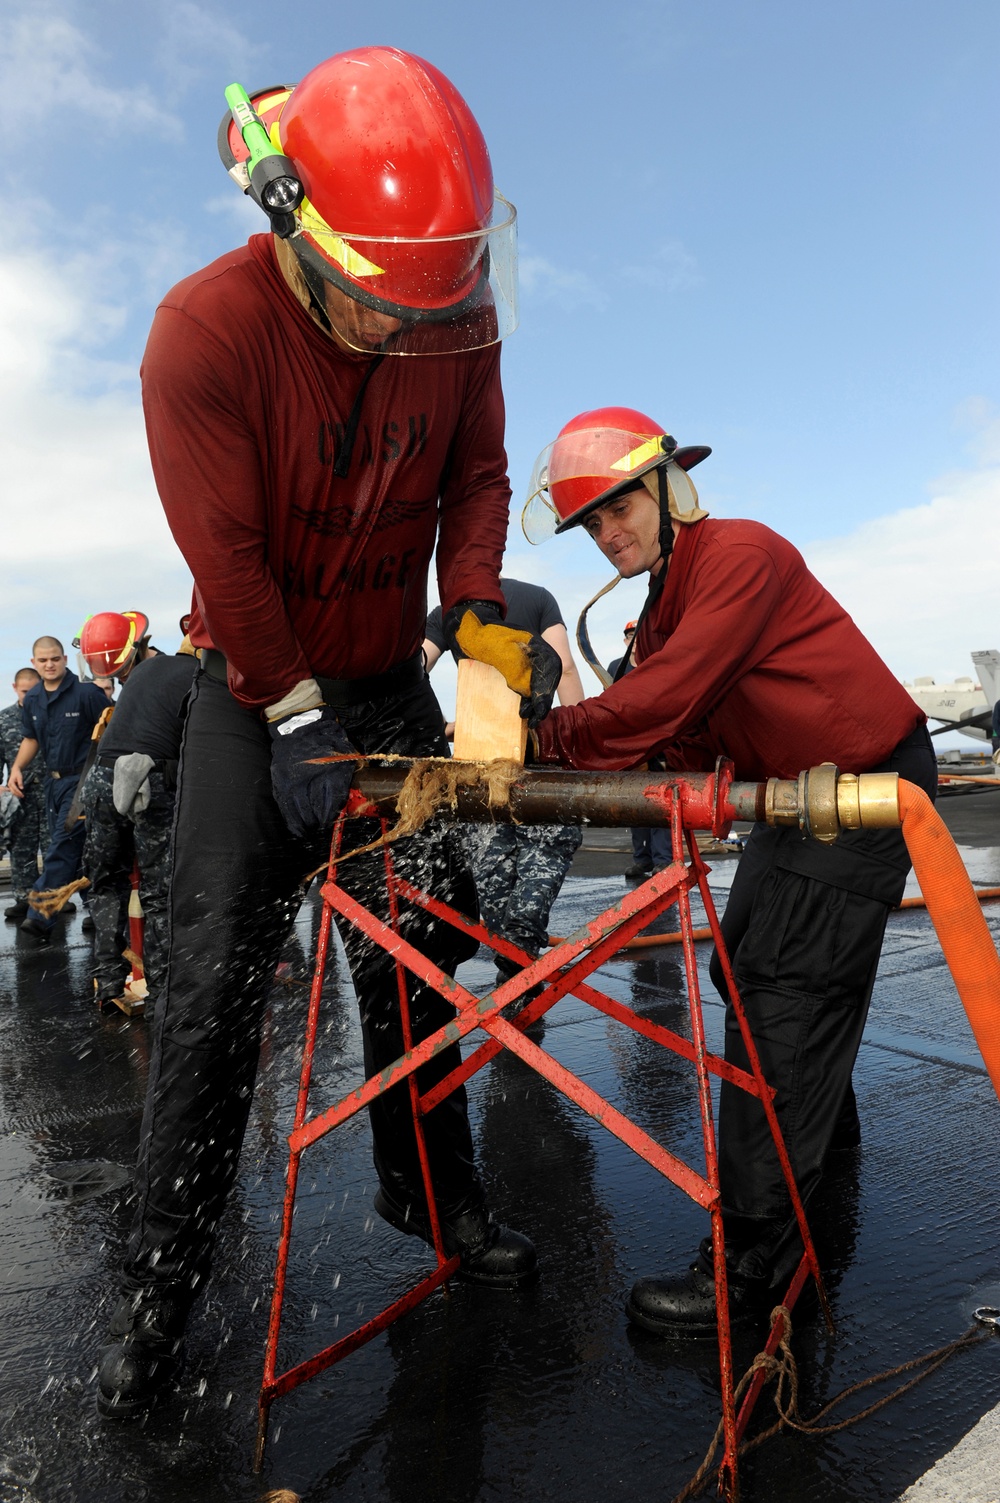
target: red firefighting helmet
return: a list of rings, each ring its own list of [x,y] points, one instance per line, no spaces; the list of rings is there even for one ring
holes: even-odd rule
[[[148,618],[140,611],[102,612],[89,617],[73,645],[79,648],[93,675],[124,678],[134,664],[137,652],[149,628]]]
[[[678,447],[675,440],[650,418],[635,410],[622,407],[605,407],[580,414],[565,425],[554,442],[544,449],[536,461],[521,523],[528,541],[538,543],[579,524],[595,509],[635,486],[636,482],[662,466],[666,470],[670,515],[680,522],[694,522],[706,515],[686,472],[712,452],[707,446]]]
[[[490,344],[511,331],[517,322],[515,209],[495,193],[487,143],[468,105],[448,79],[429,62],[395,48],[374,45],[341,53],[319,64],[300,83],[251,94],[251,101],[275,145],[290,161],[305,190],[290,241],[311,284],[318,275],[370,309],[403,322],[403,329],[387,344],[386,353],[425,353]],[[246,189],[248,149],[230,115],[220,126],[219,152],[232,177]],[[460,325],[449,341],[442,333],[414,340],[413,327],[428,323]]]

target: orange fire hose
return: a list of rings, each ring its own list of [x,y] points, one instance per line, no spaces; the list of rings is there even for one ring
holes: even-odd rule
[[[623,946],[623,950],[651,950],[655,945],[666,944],[679,944],[684,937],[678,929],[664,935],[636,935],[634,939],[627,939]],[[1000,896],[1000,887],[973,887],[970,882],[968,886],[977,903],[983,903]],[[902,908],[929,908],[927,897],[905,897],[896,906],[896,913]],[[711,939],[711,929],[692,929],[692,939]],[[546,945],[565,944],[565,935],[548,935]]]
[[[680,943],[683,937],[679,930],[661,934],[641,934],[627,941],[622,948],[626,950],[641,949],[664,945]],[[896,911],[923,908],[928,906],[927,901],[923,895],[901,899]],[[1000,898],[1000,887],[972,888],[975,899],[979,902]],[[709,940],[713,937],[710,927],[692,929],[692,938],[696,941]],[[565,937],[550,934],[547,938],[548,945],[552,946],[565,942]]]
[[[994,1088],[1000,1097],[1000,959],[964,865],[951,836],[927,795],[919,788],[901,779],[899,783],[899,803],[903,834],[929,914]]]
[[[647,948],[667,944],[681,943],[683,936],[678,930],[666,933],[634,936],[620,948],[627,950]],[[712,939],[712,932],[709,927],[696,928],[691,931],[691,936],[695,941]],[[565,942],[565,936],[549,935],[546,942],[551,947]]]

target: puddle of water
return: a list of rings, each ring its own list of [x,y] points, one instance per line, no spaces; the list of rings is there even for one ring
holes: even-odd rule
[[[23,1186],[20,1192],[25,1197],[40,1201],[73,1203],[87,1201],[122,1188],[131,1182],[132,1171],[117,1163],[95,1160],[84,1160],[52,1165],[47,1168],[41,1178]]]

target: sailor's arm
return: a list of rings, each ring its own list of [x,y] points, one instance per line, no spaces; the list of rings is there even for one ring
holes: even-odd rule
[[[714,551],[699,570],[689,590],[689,603],[665,647],[650,654],[625,677],[599,695],[552,711],[536,730],[537,760],[582,768],[617,769],[636,767],[662,748],[692,733],[706,714],[742,676],[751,660],[762,630],[779,604],[781,584],[771,557],[758,547],[741,545]]]
[[[502,616],[507,608],[499,582],[509,517],[510,495],[504,439],[504,403],[500,379],[500,348],[496,346],[470,357],[470,377],[449,454],[448,466],[439,501],[439,534],[436,555],[442,617],[463,601],[486,601],[494,603]]]
[[[22,741],[10,771],[7,785],[9,789],[16,797],[20,798],[24,796],[23,772],[35,758],[39,748],[38,740],[30,737],[25,737]]]
[[[573,657],[567,630],[561,622],[546,628],[541,634],[542,638],[554,648],[559,655],[563,668],[562,676],[557,687],[557,696],[561,705],[570,706],[577,704],[586,697],[579,671]]]

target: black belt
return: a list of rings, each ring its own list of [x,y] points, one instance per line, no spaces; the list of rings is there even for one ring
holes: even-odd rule
[[[76,769],[64,770],[59,770],[47,769],[47,776],[56,780],[78,776],[82,771],[84,763]]]
[[[394,666],[382,674],[348,680],[339,680],[316,676],[316,680],[326,704],[335,709],[388,699],[403,689],[422,681],[426,673],[422,651],[418,651],[412,658]],[[211,677],[220,682],[227,682],[227,659],[215,649],[202,649],[201,656],[203,669]]]
[[[179,759],[173,759],[153,758],[153,769],[161,772],[167,780],[175,778],[179,767]],[[113,769],[120,757],[128,754],[122,753],[118,754],[101,754],[96,759],[96,764],[101,767]]]

